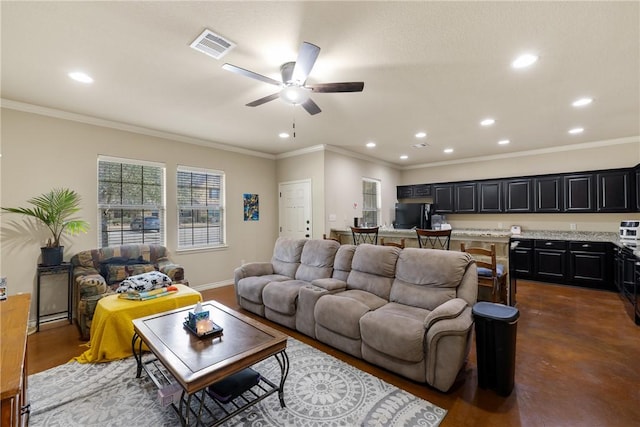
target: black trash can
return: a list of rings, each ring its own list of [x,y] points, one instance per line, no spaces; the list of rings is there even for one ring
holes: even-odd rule
[[[492,389],[502,396],[511,395],[514,385],[517,321],[519,317],[519,312],[517,308],[501,304],[486,302],[479,302],[474,305],[472,312],[474,316],[476,337],[476,347],[478,371],[478,384],[481,389]]]

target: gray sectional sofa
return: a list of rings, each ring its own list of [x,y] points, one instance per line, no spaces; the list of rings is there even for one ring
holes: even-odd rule
[[[245,309],[300,332],[352,355],[416,381],[426,383],[442,391],[450,389],[465,361],[470,348],[473,321],[471,309],[477,298],[477,268],[471,256],[462,252],[372,245],[342,245],[332,240],[299,240],[278,238],[270,262],[249,263],[235,269],[235,289],[239,305]]]

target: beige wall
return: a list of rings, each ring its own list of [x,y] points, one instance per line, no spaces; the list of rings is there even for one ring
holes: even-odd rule
[[[231,282],[234,268],[239,265],[241,260],[254,261],[270,259],[277,234],[277,206],[276,160],[257,157],[166,139],[8,109],[2,109],[0,189],[1,193],[0,206],[26,206],[26,200],[56,187],[69,187],[80,193],[83,199],[81,216],[93,226],[88,234],[64,238],[65,260],[81,250],[95,248],[98,242],[97,213],[97,157],[102,155],[159,162],[166,164],[167,226],[166,243],[174,260],[184,266],[186,277],[194,287]],[[227,248],[176,253],[176,223],[177,219],[175,177],[177,165],[183,165],[224,171],[226,178],[226,202]],[[3,213],[0,217],[1,242],[0,247],[0,275],[8,277],[9,295],[19,292],[30,292],[35,296],[35,269],[46,233],[33,231],[23,216]],[[257,193],[260,197],[260,221],[244,222],[242,193]]]
[[[353,217],[361,217],[362,197],[362,178],[380,179],[382,196],[382,224],[390,224],[394,217],[396,197],[396,186],[400,184],[400,170],[378,163],[361,159],[329,150],[325,152],[326,212],[326,229],[347,227],[353,224]],[[329,221],[329,215],[335,215],[336,221]],[[357,203],[358,207],[354,209],[354,203]]]
[[[583,146],[578,150],[559,150],[555,152],[503,159],[486,160],[418,168],[402,171],[402,184],[432,183],[545,174],[594,170],[602,169],[631,167],[640,163],[640,138],[628,138],[623,140],[602,143],[602,146]],[[612,214],[544,214],[449,214],[446,219],[454,228],[507,229],[512,225],[520,225],[523,230],[558,230],[569,231],[574,223],[578,231],[596,231],[617,232],[621,219],[640,219],[639,213]],[[431,201],[426,199],[415,202]]]

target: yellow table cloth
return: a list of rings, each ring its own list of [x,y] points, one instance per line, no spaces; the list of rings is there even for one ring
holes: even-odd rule
[[[127,300],[120,298],[116,295],[110,295],[100,299],[96,308],[91,326],[89,348],[81,355],[73,359],[80,363],[86,363],[105,362],[124,358],[132,356],[131,343],[134,331],[131,320],[195,304],[203,299],[199,292],[185,285],[176,284],[177,292],[158,298],[140,301]]]

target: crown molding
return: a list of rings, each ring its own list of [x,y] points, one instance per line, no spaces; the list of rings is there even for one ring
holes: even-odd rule
[[[215,142],[186,136],[123,123],[65,111],[2,98],[0,100],[0,107],[30,113],[97,126],[150,136],[165,139],[227,151],[250,156],[275,160],[276,156],[271,154],[245,149]]]
[[[368,156],[353,152],[328,144],[321,144],[313,146],[280,154],[275,157],[279,159],[289,158],[320,151],[328,151],[366,161],[395,169],[399,169],[398,165],[387,162]]]
[[[480,161],[487,161],[513,158],[526,157],[536,155],[563,152],[580,150],[585,149],[636,143],[640,144],[640,136],[630,136],[621,138],[562,146],[511,153],[488,156],[476,157],[471,158],[447,161],[407,166],[401,167],[401,170],[419,169],[443,166],[459,164],[474,163]],[[636,162],[640,161],[640,150],[639,157]]]

